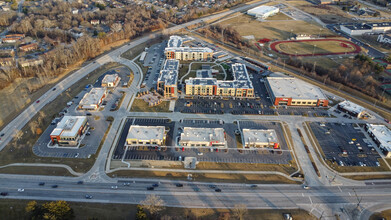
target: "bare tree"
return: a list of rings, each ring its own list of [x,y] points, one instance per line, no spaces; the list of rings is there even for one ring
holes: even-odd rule
[[[122,24],[118,23],[113,23],[115,24],[112,24],[110,28],[111,28],[111,29],[114,33],[118,32],[122,30]]]
[[[233,209],[232,212],[233,210],[233,216],[238,219],[241,220],[243,220],[245,215],[248,213],[248,210],[245,204],[236,204]]]
[[[164,202],[160,197],[153,194],[151,195],[149,195],[145,200],[141,201],[141,204],[144,209],[148,210],[151,215],[154,216],[163,210],[164,210]]]

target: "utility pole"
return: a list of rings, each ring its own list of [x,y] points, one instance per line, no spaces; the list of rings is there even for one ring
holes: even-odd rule
[[[358,196],[354,188],[353,189],[353,190],[357,199],[358,203],[357,201],[357,205],[356,207],[359,211],[361,200],[362,202],[362,197],[358,197]]]

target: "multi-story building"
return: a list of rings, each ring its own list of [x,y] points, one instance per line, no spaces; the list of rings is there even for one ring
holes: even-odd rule
[[[391,22],[385,22],[381,23],[361,23],[345,25],[340,25],[340,29],[345,33],[352,36],[357,35],[361,35],[369,33],[385,33],[390,30],[391,30]]]
[[[112,88],[117,86],[119,83],[121,78],[117,75],[119,74],[108,74],[107,76],[106,74],[102,81],[101,86],[104,87]]]
[[[293,77],[266,77],[266,89],[267,89],[273,104],[276,106],[282,105],[289,106],[321,106],[328,107],[328,100],[320,88]]]
[[[180,146],[187,147],[226,147],[227,145],[225,138],[225,133],[223,128],[202,128],[188,127],[184,127],[183,131],[181,134],[180,140],[179,142]]]
[[[84,95],[82,99],[79,104],[79,109],[86,110],[97,110],[100,106],[104,99],[107,95],[107,92],[106,88],[92,88],[90,92]]]
[[[165,62],[163,67],[161,71],[157,82],[157,90],[163,93],[164,98],[174,98],[178,97],[177,85],[178,75],[179,61],[174,59],[167,59]]]
[[[234,80],[230,81],[226,80],[217,80],[213,78],[190,78],[187,80],[185,80],[186,86],[185,90],[187,95],[213,96],[232,97],[244,97],[248,98],[250,97],[254,97],[254,89],[251,81],[248,75],[245,64],[236,63],[232,65],[232,71]]]
[[[165,144],[166,136],[165,126],[147,126],[133,125],[131,126],[130,126],[126,140],[126,145],[137,145],[148,146],[155,145],[161,146]]]
[[[57,144],[60,146],[78,146],[81,140],[81,136],[84,134],[88,127],[87,117],[85,116],[64,116],[60,122],[58,123],[56,128],[51,132],[50,137],[53,144]]]
[[[372,138],[373,140],[383,152],[386,157],[391,157],[391,131],[388,127],[384,125],[366,124],[365,129]]]
[[[274,129],[260,130],[262,129],[243,129],[242,133],[243,135],[243,146],[246,148],[269,148],[267,147],[279,148],[279,144],[278,139],[276,133]]]
[[[3,57],[5,58],[0,58],[0,66],[10,66],[14,65],[15,61],[14,57]]]
[[[213,50],[209,48],[205,47],[183,47],[182,45],[183,41],[182,37],[173,35],[175,36],[171,36],[165,49],[165,55],[167,59],[174,59],[187,61],[196,60],[211,60],[213,57]]]

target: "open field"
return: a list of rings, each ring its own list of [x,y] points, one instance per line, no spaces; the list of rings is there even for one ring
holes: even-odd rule
[[[188,174],[192,174],[193,180],[198,181],[224,182],[233,183],[254,183],[262,184],[260,183],[269,184],[275,184],[279,183],[284,184],[299,184],[300,182],[293,181],[279,175],[267,174],[230,174],[208,173],[204,174],[200,173],[182,172],[176,172],[154,171],[142,171],[124,170],[120,170],[108,174],[109,176],[118,177],[138,177],[143,178],[148,177],[169,179],[180,180],[187,180]]]
[[[322,55],[343,54],[358,53],[361,51],[360,47],[348,41],[336,39],[321,39],[317,40],[283,41],[278,41],[271,44],[270,47],[277,52],[287,55],[300,56]]]
[[[324,5],[320,6],[314,5],[308,2],[303,3],[305,4],[300,4],[300,2],[294,2],[295,6],[299,9],[303,11],[316,16],[326,23],[340,23],[355,22],[352,18],[354,17],[341,10],[342,9],[337,6],[331,5]],[[289,4],[291,4],[290,1]]]
[[[135,219],[138,206],[131,204],[91,203],[69,202],[68,203],[74,211],[76,219],[98,219],[102,220],[121,219]],[[231,210],[227,209],[194,209],[186,208],[167,207],[159,215],[172,217],[172,219],[183,219],[184,215],[189,217],[185,219],[196,219],[213,220],[218,219],[222,213],[228,213],[232,215]],[[250,209],[245,217],[246,220],[255,220],[260,219],[275,220],[279,220],[283,219],[283,213],[290,213],[294,219],[311,220],[315,220],[316,218],[305,211],[300,209],[288,209],[290,210],[278,209],[274,210],[270,209]],[[2,219],[7,220],[22,219],[26,219],[25,208],[29,200],[2,199],[0,202],[0,213],[2,213]],[[38,205],[43,203],[46,201],[37,201]]]
[[[288,16],[281,12],[277,13],[276,15],[268,17],[269,18],[266,18],[267,21],[280,20],[280,21],[285,20],[293,20],[292,18]]]
[[[160,104],[156,106],[152,107],[148,106],[148,103],[141,99],[134,99],[134,101],[133,103],[130,111],[133,112],[170,112],[169,109],[170,102],[168,101],[164,101]]]
[[[140,44],[127,51],[122,54],[121,53],[121,57],[131,60],[132,60],[137,56],[144,51],[146,47],[149,47],[154,44],[157,43],[161,42],[163,40],[160,38],[155,38],[151,40],[142,44]]]
[[[218,23],[224,27],[232,27],[238,31],[241,36],[255,35],[254,36],[256,40],[264,38],[274,39],[281,40],[285,40],[292,37],[296,34],[319,35],[319,33],[322,35],[335,35],[327,29],[323,28],[320,26],[303,21],[298,20],[276,21],[270,21],[262,22],[258,21],[251,16],[242,14],[242,15],[229,19],[223,21]]]
[[[73,85],[65,92],[60,95],[53,101],[50,104],[43,107],[22,130],[23,134],[19,140],[14,138],[0,153],[0,165],[5,165],[15,163],[55,163],[68,165],[77,172],[84,172],[88,171],[95,161],[100,149],[98,149],[96,154],[87,159],[73,158],[53,158],[39,157],[34,154],[31,148],[40,136],[36,134],[37,129],[31,129],[32,124],[39,122],[38,127],[42,132],[46,129],[53,119],[66,105],[69,101],[83,90],[87,84],[93,84],[99,77],[110,69],[118,67],[120,64],[110,63],[90,73],[88,79],[86,78],[81,79],[78,83]],[[53,173],[48,168],[48,173],[52,175]],[[43,120],[40,115],[44,115]],[[57,169],[53,170],[57,172]]]

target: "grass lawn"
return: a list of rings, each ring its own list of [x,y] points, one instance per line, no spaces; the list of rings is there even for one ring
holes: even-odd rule
[[[202,174],[204,173],[178,172],[152,171],[142,171],[124,170],[120,170],[108,174],[109,176],[124,177],[141,177],[143,178],[148,177],[169,179],[178,180],[187,180],[188,174],[192,173],[193,180],[198,181],[226,182],[231,183],[254,183],[275,184],[279,183],[284,184],[299,184],[300,182],[293,181],[279,175],[263,174],[230,174],[208,173]]]
[[[189,64],[182,64],[180,68],[179,69],[178,79],[180,79],[187,73],[189,68]]]
[[[199,162],[196,167],[197,170],[234,170],[255,171],[275,171],[287,174],[288,175],[292,174],[294,172],[298,170],[294,167],[296,166],[291,166],[291,164],[279,164],[281,165],[273,164],[265,164],[253,163],[255,164],[247,163],[226,163],[204,162]]]
[[[22,174],[37,175],[41,175],[60,176],[75,176],[71,174],[65,168],[57,167],[38,167],[32,166],[34,167],[24,166],[14,166],[12,167],[8,167],[0,169],[0,173],[13,174]]]
[[[389,210],[385,210],[379,213],[376,213],[372,214],[372,216],[368,219],[371,220],[387,219],[391,219],[391,209],[387,209]]]
[[[135,98],[130,111],[133,112],[170,112],[169,109],[170,102],[168,101],[164,101],[160,104],[156,106],[152,107],[148,106],[148,103],[141,99],[139,99]]]
[[[258,21],[253,17],[248,15],[242,14],[242,15],[225,20],[219,23],[221,25],[224,27],[228,26],[235,28],[239,33],[242,36],[254,35],[256,40],[264,38],[283,40],[287,39],[295,34],[305,34],[312,35],[325,34],[330,34],[330,35],[334,34],[327,29],[321,27],[316,24],[312,24],[307,22],[298,20],[276,21],[270,21],[262,22]]]
[[[283,43],[276,45],[276,49],[283,52],[293,55],[298,54],[310,54],[314,53],[315,54],[336,53],[340,53],[351,52],[355,50],[355,48],[349,45],[349,47],[344,48],[346,47],[339,46],[341,42],[335,41],[312,41],[308,42],[307,41],[303,42],[291,42]]]
[[[23,134],[19,140],[13,139],[0,153],[0,165],[5,165],[13,163],[56,163],[68,165],[77,172],[85,172],[89,170],[95,161],[100,149],[99,148],[96,154],[87,159],[75,158],[57,158],[37,157],[32,151],[32,147],[38,139],[39,135],[34,134],[30,128],[33,123],[38,121],[40,112],[43,112],[45,116],[38,127],[43,131],[48,127],[52,120],[66,105],[66,103],[70,101],[85,88],[86,85],[94,83],[99,77],[110,69],[118,67],[120,65],[112,62],[101,67],[90,73],[88,79],[86,78],[81,79],[78,83],[73,85],[65,92],[60,95],[53,101],[50,104],[43,107],[22,130]],[[58,167],[53,170],[57,171]],[[51,174],[51,171],[47,171]]]
[[[121,219],[135,219],[136,215],[136,205],[130,204],[91,203],[68,202],[73,210],[76,217],[76,219],[98,219],[102,220]],[[184,219],[185,215],[187,219],[197,219],[212,220],[219,219],[221,213],[228,213],[232,214],[231,210],[227,209],[209,209],[205,208],[195,209],[185,208],[167,207],[164,211],[161,212],[161,216],[167,215],[173,218],[171,219]],[[248,213],[245,217],[246,220],[255,220],[259,219],[276,220],[283,219],[283,213],[291,213],[293,219],[312,220],[317,219],[306,211],[299,209],[291,209],[287,210],[281,209],[249,209]],[[22,219],[26,219],[25,208],[29,200],[2,199],[0,202],[0,213],[2,213],[2,219],[7,220]],[[40,204],[44,203],[46,201],[36,201]]]

